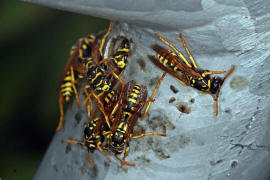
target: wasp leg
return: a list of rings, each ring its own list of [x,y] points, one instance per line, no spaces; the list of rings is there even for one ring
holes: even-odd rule
[[[77,89],[75,85],[75,80],[73,67],[72,66],[70,67],[71,73],[71,78],[72,86],[74,91],[75,99],[76,97],[76,102],[79,108],[80,108],[80,102],[78,94]]]
[[[215,101],[216,107],[216,117],[218,114],[218,98],[213,94],[207,91],[199,91],[204,94],[208,94],[212,96],[213,100]]]
[[[218,116],[218,100],[216,100],[218,99],[214,100],[216,104],[216,116]]]
[[[92,121],[94,118],[98,110],[99,109],[95,108],[94,112],[89,118],[89,119],[86,124]]]
[[[88,151],[89,161],[90,165],[94,168],[94,164],[91,157],[91,153],[92,152]]]
[[[97,95],[93,92],[95,91],[91,91],[87,96],[83,103],[83,105],[85,105],[88,99],[93,95],[96,101],[97,101],[97,105],[100,110],[103,114],[105,118],[107,125],[108,123],[109,128],[111,128],[107,114],[106,114],[102,103],[99,97],[100,96],[101,96],[105,93],[101,93],[100,95]]]
[[[141,131],[137,130],[133,130],[133,133],[137,134],[138,133]],[[143,131],[144,131],[144,130],[143,129]]]
[[[162,133],[149,132],[147,133],[143,133],[133,136],[134,135],[130,135],[130,138],[135,139],[135,138],[139,138],[150,135],[161,136],[166,136],[166,134]]]
[[[59,131],[61,128],[63,124],[64,111],[63,107],[64,99],[62,94],[60,94],[59,97],[59,102],[60,116],[60,120],[56,129],[56,131]]]
[[[106,65],[109,63],[106,61],[112,60],[112,58],[106,58],[98,62],[98,65],[100,65],[104,63]]]
[[[119,81],[121,85],[121,89],[123,90],[125,85],[124,81],[121,79],[120,78],[121,73],[120,75],[115,74],[114,72],[118,70],[118,68],[116,68],[112,69],[108,74],[107,72],[106,78],[110,76],[111,75],[113,75],[115,79]]]
[[[103,49],[105,42],[106,39],[110,33],[112,28],[112,21],[110,21],[108,29],[106,33],[103,37],[101,41],[101,42],[99,50],[100,52],[100,54],[103,58]]]
[[[86,104],[89,99],[90,101],[91,95],[92,97],[92,93],[91,91],[88,95],[87,93],[87,96],[84,101],[83,104],[84,106]]]
[[[67,139],[66,142],[74,144],[79,144],[84,146],[84,143],[78,141]],[[93,160],[92,162],[91,156],[91,152],[89,151],[88,150],[89,154],[89,162],[92,167],[94,167]]]
[[[121,164],[125,164],[129,166],[135,166],[135,164],[131,163],[128,162],[122,159],[120,159],[115,153],[115,157],[120,161],[121,161]]]
[[[95,98],[95,99],[97,102],[99,110],[101,111],[105,118],[106,122],[107,123],[109,128],[111,128],[111,127],[107,114],[106,114],[104,109],[103,104],[99,98],[100,95],[101,96],[105,93],[101,93],[99,96],[95,94],[93,90],[91,93]]]
[[[118,75],[114,73],[117,69],[118,71],[118,68],[113,69],[111,72],[108,73],[107,78],[111,73],[113,75],[115,79],[119,81],[121,85],[121,89],[123,90],[125,85],[124,81],[121,79],[120,78]]]
[[[108,131],[103,131],[102,134],[103,136],[107,136],[107,135],[112,133],[110,130]]]
[[[87,106],[87,111],[88,117],[90,117],[92,108],[92,101],[90,97],[89,100],[89,104]],[[84,91],[86,96],[88,96],[88,89],[87,91],[88,87],[86,86],[85,85]]]
[[[107,32],[107,28],[106,28],[102,30],[101,30],[96,33],[97,36],[99,36],[104,33]]]
[[[185,49],[189,57],[189,58],[191,61],[195,69],[198,70],[198,68],[194,60],[189,51],[187,47],[184,39],[182,35],[183,34],[179,34],[179,38],[181,39],[183,46]]]
[[[102,147],[103,147],[102,143],[100,141],[97,145],[98,149],[101,151],[108,161],[108,162],[112,162],[111,161],[107,154],[103,149]]]
[[[125,164],[129,166],[135,166],[135,164],[126,162],[125,160],[128,155],[129,151],[129,143],[127,142],[124,155],[122,159],[121,160],[121,165]]]
[[[185,64],[191,68],[192,67],[181,52],[180,52],[170,43],[162,37],[157,33],[155,33],[155,36],[159,39],[164,43],[174,50],[177,55],[185,62]]]
[[[83,145],[85,144],[79,141],[68,139],[67,138],[66,142],[69,143],[76,144]]]
[[[112,75],[115,74],[113,73],[119,69],[117,68],[112,69],[109,73],[106,74],[106,78],[107,78]]]
[[[235,65],[233,65],[231,69],[225,76],[223,80],[224,81],[235,69]]]
[[[227,71],[208,71],[210,72],[205,72],[202,74],[206,75],[219,74],[223,74]]]
[[[112,124],[114,120],[113,116],[114,114],[117,110],[119,106],[119,103],[117,103],[114,107],[114,108],[111,113],[109,118],[112,120]]]
[[[143,119],[146,115],[146,114],[148,111],[152,102],[154,102],[154,97],[158,88],[160,85],[162,81],[165,77],[167,73],[165,71],[159,80],[152,94],[147,103],[147,104],[146,108],[144,112],[141,116]]]

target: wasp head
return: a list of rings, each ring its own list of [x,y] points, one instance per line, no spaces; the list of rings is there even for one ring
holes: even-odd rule
[[[217,94],[219,92],[220,88],[223,83],[223,79],[217,76],[216,76],[211,79],[211,83],[210,92],[213,94]]]

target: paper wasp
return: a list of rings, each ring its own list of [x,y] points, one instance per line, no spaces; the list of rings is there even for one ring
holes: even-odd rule
[[[91,153],[92,153],[97,149],[99,149],[110,163],[111,161],[107,154],[104,150],[103,144],[102,144],[104,140],[104,136],[102,133],[106,131],[109,131],[110,129],[106,123],[105,124],[105,120],[104,116],[96,116],[97,111],[97,107],[94,112],[91,116],[88,122],[86,123],[84,131],[84,138],[83,142],[81,142],[73,140],[68,139],[66,140],[68,143],[79,144],[87,148],[89,153],[89,162],[92,167],[94,167],[94,164],[91,157]],[[106,114],[110,114],[113,108],[118,101],[119,95],[119,91],[117,90],[112,90],[107,93],[106,94],[104,98],[104,110]]]
[[[87,148],[88,149],[89,157],[89,162],[92,167],[94,167],[94,164],[91,157],[91,152],[92,154],[94,150],[98,149],[101,151],[108,161],[108,162],[112,162],[111,161],[106,152],[104,152],[103,141],[104,141],[104,137],[102,134],[103,122],[105,121],[101,121],[101,119],[97,117],[98,118],[94,118],[91,122],[90,120],[85,126],[84,133],[84,139],[82,142],[68,139],[66,140],[68,143],[79,144]]]
[[[114,153],[117,159],[121,160],[121,163],[131,166],[135,166],[135,164],[126,162],[125,159],[128,155],[129,149],[129,140],[132,139],[138,138],[149,135],[166,136],[166,134],[152,132],[146,133],[134,134],[137,132],[133,129],[139,117],[145,117],[150,105],[153,101],[154,96],[161,82],[165,78],[166,73],[164,73],[156,86],[154,91],[148,101],[146,103],[147,95],[147,87],[137,84],[133,81],[128,82],[125,86],[124,90],[120,93],[118,103],[112,111],[112,115],[115,111],[115,114],[112,120],[113,124],[112,128],[107,132],[103,133],[106,137],[106,148]],[[122,153],[125,147],[125,150],[123,158],[119,159],[117,155]],[[142,113],[143,108],[147,103],[144,113]]]
[[[155,36],[168,46],[173,49],[173,52],[161,46],[157,45],[153,45],[152,48],[158,55],[156,56],[148,56],[151,61],[157,66],[164,71],[167,72],[178,80],[182,84],[185,86],[190,86],[198,90],[203,93],[211,95],[216,104],[216,115],[218,115],[218,98],[221,87],[225,80],[234,70],[235,66],[233,65],[230,71],[226,74],[224,78],[216,76],[212,77],[209,75],[216,74],[223,74],[227,71],[211,71],[207,70],[199,69],[196,64],[187,47],[183,37],[180,33],[179,36],[192,64],[189,63],[181,52],[180,52],[170,43],[158,34],[156,32]]]
[[[103,57],[103,48],[105,41],[111,30],[111,21],[109,27],[103,38],[102,36],[101,42],[99,42],[99,36],[91,34],[85,38],[81,38],[74,48],[73,46],[71,55],[66,64],[61,80],[59,100],[60,116],[60,120],[58,125],[56,131],[59,131],[62,126],[64,113],[63,106],[64,101],[68,102],[72,96],[74,91],[77,104],[80,109],[80,103],[79,99],[76,85],[79,78],[83,78],[88,79],[89,84],[84,88],[92,89],[88,96],[89,99],[93,94],[101,111],[104,115],[107,123],[110,126],[108,119],[104,111],[102,103],[99,97],[105,92],[109,91],[111,87],[110,79],[112,75],[122,83],[118,76],[113,72],[118,69],[114,69],[107,74],[106,68],[99,63]]]
[[[74,93],[78,107],[80,108],[80,102],[77,91],[76,84],[78,85],[77,79],[82,78],[83,78],[86,72],[85,69],[83,61],[78,56],[81,46],[79,42],[75,47],[72,48],[71,55],[67,62],[62,75],[59,89],[60,93],[59,94],[59,102],[60,116],[60,120],[56,129],[56,131],[59,131],[63,124],[64,110],[63,106],[64,102],[69,102]]]
[[[117,36],[119,37],[113,39],[113,45],[110,46],[113,47],[114,47],[117,40],[121,40],[121,42],[119,46],[117,46],[116,52],[110,52],[111,55],[112,53],[112,57],[108,58],[106,58],[98,62],[98,64],[103,64],[103,62],[106,66],[110,66],[111,70],[112,68],[111,72],[106,75],[106,77],[112,74],[114,78],[107,79],[110,86],[108,91],[102,91],[105,92],[111,92],[112,87],[113,88],[117,81],[121,81],[120,82],[123,90],[124,86],[124,82],[120,79],[120,77],[124,69],[126,68],[127,64],[127,59],[130,54],[131,54],[130,49],[130,43],[128,39],[124,37],[120,36]],[[90,93],[85,100],[83,104],[85,104],[90,97]],[[107,62],[111,60],[113,62],[112,64],[109,62]],[[98,96],[104,95],[100,93],[101,95]],[[93,77],[92,80],[94,79]]]

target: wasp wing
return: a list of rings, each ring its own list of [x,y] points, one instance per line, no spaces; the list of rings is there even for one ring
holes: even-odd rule
[[[78,56],[80,46],[79,42],[74,49],[72,53],[68,60],[67,61],[67,62],[61,76],[59,84],[57,91],[61,90],[60,89],[60,87],[63,81],[66,76],[68,71],[70,71],[70,67],[73,66],[73,69],[77,71],[77,68],[79,71],[79,65],[75,65],[78,64],[80,64]]]
[[[152,48],[154,51],[168,61],[166,64],[168,65],[162,65],[165,66],[170,66],[172,67],[170,68],[176,67],[182,71],[184,73],[188,75],[193,77],[194,78],[198,78],[202,76],[197,72],[197,71],[192,68],[189,67],[184,61],[180,60],[178,56],[177,55],[173,53],[169,50],[159,45],[153,45]]]
[[[190,84],[188,80],[184,74],[180,72],[177,72],[168,67],[164,66],[157,58],[157,57],[149,55],[148,54],[148,58],[158,67],[162,70],[168,73],[177,79],[181,84],[185,86],[189,86]]]
[[[137,110],[136,113],[133,114],[131,118],[129,118],[127,124],[128,122],[128,128],[126,134],[125,133],[126,138],[129,138],[131,133],[133,133],[134,126],[135,126],[139,117],[140,116],[143,109],[146,103],[147,95],[148,94],[147,89],[145,86],[142,86],[137,100],[138,100]]]

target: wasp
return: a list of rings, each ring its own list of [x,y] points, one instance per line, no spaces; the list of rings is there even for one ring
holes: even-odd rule
[[[181,33],[179,37],[191,62],[191,63],[187,61],[183,54],[179,51],[170,43],[157,33],[156,32],[155,36],[171,48],[174,52],[171,51],[161,46],[157,45],[153,45],[152,48],[157,54],[157,56],[148,56],[151,61],[157,66],[164,71],[167,72],[178,80],[182,84],[185,86],[190,86],[198,90],[202,93],[211,95],[216,105],[216,117],[218,114],[218,98],[220,90],[225,80],[234,70],[235,66],[233,65],[229,72],[222,78],[218,76],[211,77],[212,74],[223,74],[227,71],[212,71],[200,69],[196,64],[187,47],[184,39]]]
[[[82,142],[74,140],[68,139],[66,140],[68,143],[79,144],[87,148],[89,153],[89,162],[92,167],[94,167],[94,164],[91,157],[91,153],[92,153],[97,149],[103,153],[103,154],[106,158],[108,162],[111,162],[110,158],[104,150],[103,141],[104,143],[104,137],[103,133],[110,130],[110,129],[105,121],[105,120],[104,116],[95,117],[98,109],[96,108],[94,112],[89,119],[89,121],[85,124],[84,133],[84,139]],[[118,89],[116,90],[112,90],[107,93],[104,98],[104,111],[109,115],[115,105],[118,101],[119,97],[119,91]]]
[[[75,96],[77,105],[80,109],[80,102],[78,94],[76,85],[78,85],[78,79],[79,79],[83,78],[85,73],[86,73],[84,65],[82,60],[78,55],[81,48],[81,46],[79,42],[77,45],[73,47],[71,51],[71,55],[67,62],[63,72],[62,75],[59,88],[59,102],[60,116],[60,120],[56,129],[57,132],[61,129],[63,122],[64,112],[64,108],[63,106],[64,102],[69,102],[74,93]]]
[[[136,134],[136,130],[134,128],[139,117],[145,117],[150,105],[153,101],[154,96],[161,82],[164,78],[166,74],[165,72],[160,79],[153,92],[152,95],[146,103],[147,95],[147,89],[146,87],[136,83],[133,81],[128,82],[125,86],[124,90],[120,93],[118,103],[111,112],[115,114],[113,118],[113,125],[111,129],[107,132],[102,133],[106,136],[106,148],[115,154],[116,158],[122,162],[120,163],[130,166],[135,166],[135,164],[131,163],[125,161],[125,159],[128,155],[129,149],[129,140],[142,137],[149,135],[166,136],[166,134],[153,132],[143,133]],[[117,155],[122,153],[125,149],[124,155],[121,160]],[[143,108],[147,103],[144,113],[142,113]]]
[[[127,38],[122,36],[115,37],[117,38],[112,39],[112,44],[111,42],[110,50],[109,54],[112,54],[112,56],[110,59],[113,63],[113,67],[117,67],[120,74],[121,73],[122,73],[125,68],[126,68],[128,60],[128,56],[131,55],[131,49],[130,42]],[[114,48],[117,47],[117,48],[115,51]],[[116,43],[120,41],[120,45],[119,43]],[[118,46],[116,45],[119,44]]]
[[[117,78],[119,77],[113,73],[118,69],[111,70],[113,71],[107,73],[104,66],[100,65],[99,62],[103,57],[103,47],[107,37],[111,30],[111,21],[109,27],[103,38],[102,36],[101,43],[98,36],[91,34],[84,38],[81,38],[77,44],[72,48],[71,55],[66,64],[61,80],[59,100],[60,116],[60,120],[58,125],[56,131],[59,131],[62,126],[64,113],[63,106],[64,102],[68,102],[75,93],[76,103],[80,109],[80,103],[77,90],[78,83],[78,79],[84,78],[88,80],[89,84],[84,88],[91,88],[94,90],[89,94],[89,98],[92,94],[98,103],[98,107],[100,108],[101,112],[104,112],[101,100],[99,98],[103,92],[109,91],[111,86],[110,78],[111,74]],[[106,122],[108,123],[108,119],[105,115]]]
[[[131,54],[130,47],[130,43],[128,39],[124,37],[120,36],[114,39],[113,40],[114,44],[116,40],[122,40],[116,51],[117,52],[112,53],[112,52],[109,54],[113,54],[111,58],[106,58],[96,63],[99,65],[104,63],[106,66],[110,66],[112,70],[108,73],[104,79],[106,78],[107,81],[107,90],[103,89],[97,89],[97,87],[93,87],[96,91],[99,90],[98,94],[101,96],[104,94],[100,92],[104,92],[109,93],[116,83],[116,81],[120,81],[122,89],[124,88],[124,83],[120,78],[121,75],[124,69],[126,68],[127,64],[127,59],[130,54]],[[91,96],[89,93],[83,104],[85,104],[90,97]],[[98,78],[95,77],[92,77],[90,79],[93,81]],[[114,79],[112,78],[107,78],[107,77],[111,75],[113,75]],[[111,60],[114,63],[112,64],[107,61]],[[101,72],[98,75],[106,74],[103,72],[102,74]],[[114,93],[114,91],[111,92]],[[96,83],[91,83],[94,84]]]
[[[79,144],[87,148],[88,150],[89,158],[89,162],[92,167],[94,167],[94,164],[91,157],[91,153],[92,153],[97,149],[99,149],[103,154],[106,158],[108,162],[111,162],[110,158],[104,150],[103,144],[102,144],[104,140],[104,136],[102,134],[102,130],[103,122],[98,116],[96,119],[95,117],[92,121],[88,121],[85,126],[84,133],[84,138],[82,142],[74,140],[68,139],[66,140],[68,143]]]

